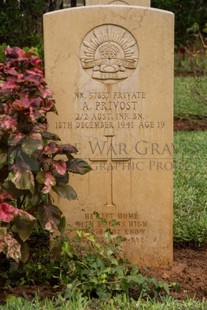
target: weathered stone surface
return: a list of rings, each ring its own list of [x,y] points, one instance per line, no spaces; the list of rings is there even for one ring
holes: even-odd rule
[[[115,6],[92,6],[65,10],[49,13],[44,16],[44,30],[46,77],[50,88],[54,90],[59,116],[52,115],[49,119],[50,131],[58,133],[64,143],[73,143],[79,150],[78,156],[87,160],[94,170],[84,176],[72,175],[70,181],[78,193],[78,200],[69,202],[63,199],[59,202],[68,222],[82,228],[92,224],[99,235],[102,231],[93,215],[94,210],[108,220],[118,219],[121,225],[113,231],[126,237],[125,250],[129,259],[139,265],[154,267],[167,267],[172,264],[173,256],[172,248],[173,238],[172,223],[173,219],[172,204],[173,194],[172,143],[173,113],[173,39],[174,17],[172,13],[154,9],[119,5]]]
[[[86,6],[91,5],[109,5],[107,4],[112,5],[126,5],[143,6],[150,7],[151,3],[151,0],[118,0],[86,0],[85,2]]]

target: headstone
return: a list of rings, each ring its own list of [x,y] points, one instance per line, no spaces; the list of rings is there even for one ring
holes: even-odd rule
[[[172,203],[173,175],[172,165],[173,99],[173,49],[174,15],[170,12],[145,7],[117,6],[92,6],[69,9],[48,13],[44,17],[44,33],[46,78],[50,88],[54,90],[58,112],[58,116],[51,114],[49,121],[49,130],[58,134],[64,143],[70,143],[77,146],[79,152],[77,156],[88,161],[94,170],[83,176],[71,174],[70,183],[78,193],[78,200],[72,202],[61,198],[59,203],[69,223],[79,228],[85,228],[92,224],[98,236],[104,232],[92,212],[97,211],[102,217],[109,221],[116,219],[120,221],[120,226],[112,229],[115,234],[123,235],[127,240],[124,244],[124,249],[129,259],[140,266],[159,267],[170,267],[173,259]]]
[[[118,0],[86,0],[85,2],[86,6],[91,5],[118,5],[126,5],[143,6],[150,7],[151,3],[151,0]]]

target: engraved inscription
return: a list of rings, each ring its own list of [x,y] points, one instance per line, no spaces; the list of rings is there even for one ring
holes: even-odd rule
[[[117,171],[140,171],[144,170],[157,171],[173,171],[173,162],[172,158],[173,152],[173,144],[151,142],[143,140],[136,141],[134,144],[128,144],[127,141],[113,141],[114,135],[105,135],[107,138],[107,140],[98,140],[88,141],[89,145],[89,149],[92,156],[89,159],[92,163],[93,170],[102,171],[108,171],[110,175],[109,183],[110,184],[110,190],[111,204],[105,204],[113,206],[113,174]]]
[[[88,73],[91,78],[99,81],[103,83],[114,83],[125,79],[129,77],[136,68],[138,63],[138,48],[137,43],[135,39],[131,33],[122,27],[117,25],[107,25],[109,24],[99,26],[90,31],[84,38],[81,45],[80,54],[80,58],[83,69]]]
[[[145,91],[139,90],[127,91],[124,89],[121,91],[106,91],[103,87],[103,90],[90,89],[86,91],[75,90],[73,100],[76,107],[76,112],[70,124],[70,128],[83,129],[117,129],[121,130],[128,129],[152,130],[157,128],[162,130],[165,126],[165,122],[159,119],[152,120],[142,112],[144,105],[147,105],[150,99]],[[63,121],[62,128],[66,128],[66,122]],[[61,123],[55,126],[61,129]]]
[[[125,237],[128,241],[134,244],[143,244],[145,241],[145,236],[148,230],[149,225],[148,221],[141,218],[137,212],[133,213],[126,213],[118,212],[120,213],[109,212],[105,212],[99,214],[101,218],[107,220],[113,233],[117,235],[121,235]],[[98,236],[103,235],[105,228],[103,227],[101,222],[97,220],[95,213],[84,213],[84,218],[81,220],[75,220],[75,224],[78,229],[93,228]],[[110,223],[115,220],[119,221],[115,227],[111,227]]]

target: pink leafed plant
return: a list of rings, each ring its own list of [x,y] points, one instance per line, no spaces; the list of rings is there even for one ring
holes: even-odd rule
[[[34,53],[25,51],[17,47],[8,47],[5,51],[6,61],[0,64],[0,226],[5,228],[2,234],[0,228],[0,251],[18,261],[25,261],[21,249],[30,236],[32,231],[39,225],[44,229],[52,233],[56,230],[63,232],[65,220],[63,215],[58,206],[54,205],[51,195],[53,191],[65,199],[76,199],[76,192],[68,183],[70,173],[84,174],[91,170],[86,162],[73,156],[78,150],[70,144],[60,144],[60,138],[55,134],[47,131],[47,113],[52,112],[57,113],[52,91],[47,87],[41,61]],[[16,253],[10,250],[9,242],[15,245]],[[14,235],[14,225],[16,230]]]

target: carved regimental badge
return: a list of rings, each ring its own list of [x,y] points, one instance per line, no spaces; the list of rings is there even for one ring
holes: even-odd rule
[[[137,43],[135,39],[131,33],[125,29],[119,26],[115,25],[102,25],[95,28],[86,35],[83,40],[81,44],[80,54],[81,62],[83,69],[94,79],[104,83],[114,83],[120,81],[129,77],[136,68],[138,63],[138,48]]]
[[[113,4],[118,5],[119,4],[124,5],[128,5],[128,3],[124,1],[111,1],[109,4],[115,5]]]

